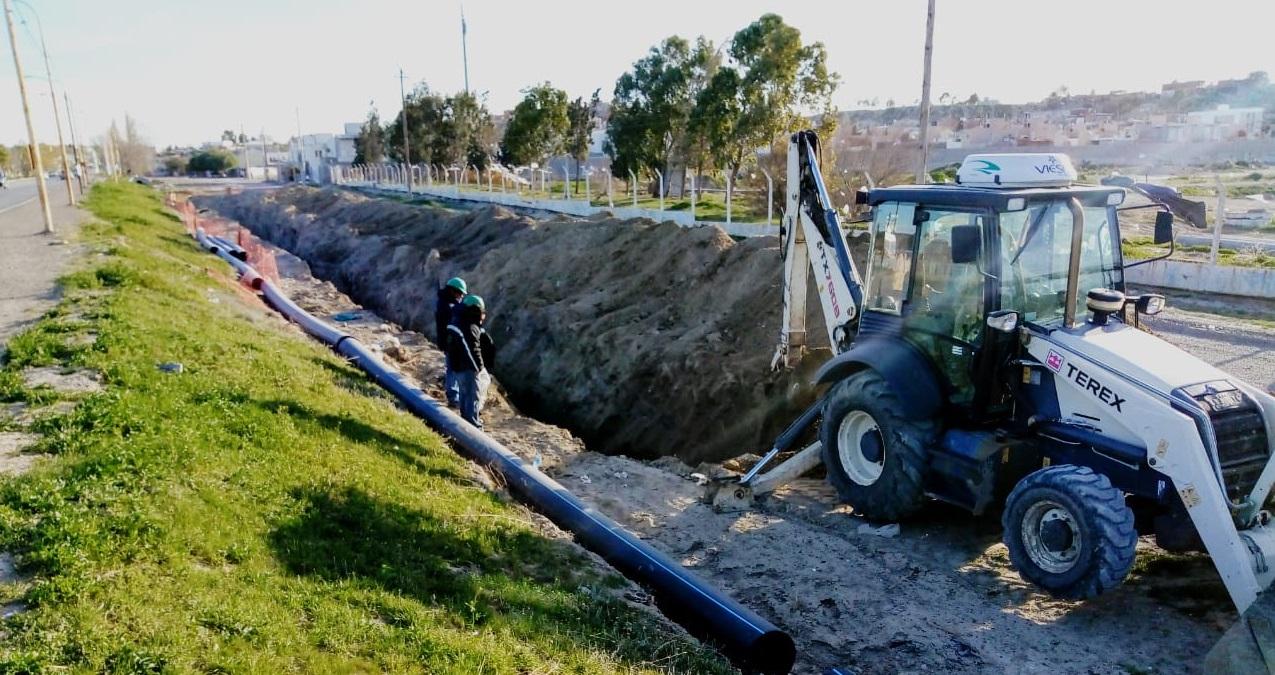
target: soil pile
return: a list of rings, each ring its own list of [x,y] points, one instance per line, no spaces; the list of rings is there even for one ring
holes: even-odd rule
[[[778,238],[766,237],[737,242],[716,227],[690,229],[644,220],[534,220],[495,206],[466,212],[367,197],[342,191],[298,187],[201,198],[200,202],[307,260],[317,274],[389,320],[430,334],[436,286],[449,276],[462,275],[489,304],[489,328],[498,345],[496,374],[518,406],[537,418],[571,428],[596,450],[639,457],[674,455],[691,462],[763,450],[810,398],[809,375],[826,352],[817,352],[795,371],[771,373],[768,365],[779,335],[781,263]]]

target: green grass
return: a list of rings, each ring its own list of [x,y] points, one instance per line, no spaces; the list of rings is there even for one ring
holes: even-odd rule
[[[23,389],[17,371],[27,365],[70,364],[99,370],[107,390],[88,397],[68,416],[37,424],[44,437],[38,449],[56,456],[25,476],[0,481],[0,546],[16,555],[27,581],[0,587],[9,599],[20,598],[30,609],[4,621],[0,671],[272,673],[279,672],[579,673],[647,671],[730,672],[722,659],[614,597],[621,583],[566,544],[541,536],[522,510],[477,486],[466,465],[436,435],[369,386],[360,373],[317,345],[299,338],[238,298],[225,265],[195,249],[153,191],[121,182],[96,186],[86,204],[102,222],[85,226],[85,244],[105,254],[66,279],[67,299],[30,332],[14,340],[0,375],[0,396],[8,400],[50,397]],[[98,335],[90,344],[68,348],[67,338],[89,331]],[[185,364],[182,374],[163,374],[155,366],[169,360]]]

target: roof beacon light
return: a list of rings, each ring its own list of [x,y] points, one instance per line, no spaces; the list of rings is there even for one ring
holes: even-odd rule
[[[1064,187],[1077,181],[1077,175],[1069,156],[1057,153],[1014,153],[1010,154],[973,154],[966,157],[958,171],[958,182],[965,186],[1000,188]]]

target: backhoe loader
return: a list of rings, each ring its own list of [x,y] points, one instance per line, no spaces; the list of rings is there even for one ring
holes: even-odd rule
[[[817,135],[807,130],[789,138],[784,237],[783,329],[773,365],[784,368],[806,347],[807,291],[813,278],[833,355],[814,378],[823,393],[728,492],[740,500],[769,490],[822,462],[840,498],[866,519],[894,522],[906,518],[932,498],[978,513],[999,510],[1011,562],[1023,578],[1061,598],[1090,598],[1120,585],[1132,566],[1140,528],[1167,550],[1207,550],[1238,611],[1249,610],[1275,577],[1275,528],[1266,507],[1275,475],[1275,398],[1137,327],[1140,317],[1162,311],[1163,295],[1126,293],[1124,271],[1137,264],[1122,257],[1119,218],[1129,193],[1126,187],[1081,185],[1069,158],[1061,154],[972,154],[961,164],[956,183],[878,187],[859,191],[855,202],[870,210],[867,264],[857,266],[819,170]],[[1236,630],[1252,663],[1275,665],[1275,642],[1261,631],[1271,613],[1258,606]],[[1169,205],[1142,190],[1156,212],[1154,240],[1172,249],[1174,218]],[[765,469],[817,425],[817,441],[771,470]]]

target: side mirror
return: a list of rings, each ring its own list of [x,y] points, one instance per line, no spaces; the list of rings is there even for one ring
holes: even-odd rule
[[[951,255],[953,264],[963,264],[976,263],[980,260],[982,232],[981,227],[977,225],[958,225],[953,227],[951,234]]]
[[[1154,230],[1154,244],[1164,244],[1172,242],[1174,237],[1173,231],[1174,217],[1172,213],[1168,211],[1159,211],[1156,215]]]
[[[1018,326],[1020,317],[1018,312],[1013,310],[999,310],[988,315],[986,321],[988,327],[993,330],[1003,333],[1012,333]]]

